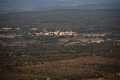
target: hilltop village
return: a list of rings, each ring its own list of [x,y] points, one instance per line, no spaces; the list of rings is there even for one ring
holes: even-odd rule
[[[35,36],[38,36],[42,35],[47,36],[77,36],[77,33],[72,31],[68,31],[62,32],[64,31],[57,31],[59,30],[52,32],[46,32],[48,31],[37,33],[35,33]]]
[[[71,45],[86,45],[92,43],[99,43],[103,42],[107,40],[107,41],[111,41],[116,44],[119,45],[119,41],[118,40],[113,42],[111,38],[108,38],[105,36],[111,33],[78,33],[71,30],[63,30],[63,31],[59,29],[55,31],[54,30],[50,31],[51,30],[47,31],[46,29],[33,28],[29,28],[25,31],[18,27],[19,28],[4,28],[6,27],[2,28],[1,27],[0,31],[5,34],[0,34],[1,40],[2,41],[0,41],[2,45],[7,46],[27,46],[27,45],[32,43],[33,44],[48,45],[62,45],[66,46]],[[8,40],[9,38],[10,40],[9,42]],[[7,40],[5,40],[6,38]],[[11,40],[12,39],[14,40]],[[20,40],[17,40],[18,39]]]
[[[33,44],[37,44],[35,43],[39,44],[38,43],[42,45],[50,44],[55,45],[71,45],[80,44],[84,42],[84,44],[86,44],[92,42],[92,43],[95,42],[99,43],[105,41],[101,38],[98,38],[100,35],[101,37],[105,35],[103,34],[92,34],[78,33],[71,30],[61,30],[59,29],[55,31],[54,30],[50,31],[51,30],[47,31],[46,29],[33,28],[35,27],[31,28],[27,28],[29,29],[25,31],[18,27],[19,28],[14,28],[4,27],[0,29],[0,31],[4,34],[0,34],[1,40],[1,44],[3,44],[5,46],[28,46],[26,45],[31,43]],[[9,41],[8,42],[8,39],[14,39]],[[18,39],[20,40],[15,40]],[[6,38],[7,40],[5,40]]]
[[[52,31],[48,32],[46,29],[40,32],[34,32],[35,36],[77,36],[77,33],[70,30],[71,31],[65,31],[57,30],[53,32]],[[6,31],[11,31],[14,29],[10,28],[1,28],[0,31],[5,31],[8,32]],[[38,28],[32,28],[29,30],[34,31],[38,30],[36,29]],[[15,28],[14,30],[19,30],[18,31],[21,29],[19,28]],[[27,33],[30,35],[32,33]]]

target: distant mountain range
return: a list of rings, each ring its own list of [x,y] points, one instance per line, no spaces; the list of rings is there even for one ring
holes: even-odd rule
[[[79,6],[73,5],[75,6],[68,6],[66,7],[62,6],[64,7],[55,5],[53,6],[40,6],[33,9],[31,10],[36,11],[36,10],[39,11],[48,10],[61,9],[120,9],[120,3],[106,3],[102,4],[87,4]]]
[[[8,13],[17,12],[33,11],[45,11],[49,10],[62,9],[120,9],[120,3],[102,3],[100,4],[86,4],[78,6],[76,5],[68,5],[70,6],[66,5],[68,6],[62,5],[63,6],[57,5],[42,5],[30,8],[23,8],[25,9],[21,8],[17,8],[17,7],[12,8],[8,8],[2,9],[0,10],[0,14]]]
[[[80,6],[75,7],[77,8],[84,9],[120,9],[120,3],[106,3],[102,4],[88,4]]]

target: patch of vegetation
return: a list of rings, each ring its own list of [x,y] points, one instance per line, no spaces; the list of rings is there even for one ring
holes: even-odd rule
[[[52,80],[79,80],[91,78],[92,79],[97,78],[101,78],[105,80],[111,80],[115,79],[118,80],[120,77],[116,74],[120,72],[120,65],[116,62],[109,62],[101,64],[95,63],[84,63],[86,62],[75,64],[74,62],[70,64],[64,63],[60,63],[60,61],[76,59],[81,57],[85,58],[86,56],[89,57],[102,56],[105,58],[113,58],[119,61],[120,57],[120,41],[119,43],[120,35],[119,33],[120,29],[119,27],[120,23],[120,10],[52,10],[54,11],[33,12],[17,13],[0,15],[0,26],[1,28],[5,27],[9,27],[13,29],[9,31],[5,31],[1,29],[0,30],[1,35],[0,36],[0,80],[47,80],[48,77]],[[38,33],[44,30],[45,28],[49,31],[53,31],[61,29],[63,31],[72,30],[78,33],[78,36],[54,36],[56,35],[50,36],[35,36],[35,33]],[[98,40],[102,40],[99,43],[95,42],[93,42]],[[37,30],[30,30],[35,27],[37,28]],[[95,36],[99,34],[99,33],[104,35],[105,36],[98,35],[100,36]],[[20,28],[20,30],[16,30],[16,28]],[[104,79],[107,75],[111,77],[108,77]]]

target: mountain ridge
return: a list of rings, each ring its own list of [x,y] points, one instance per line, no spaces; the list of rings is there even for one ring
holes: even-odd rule
[[[24,9],[20,8],[16,8],[2,9],[0,12],[0,14],[3,14],[15,12],[20,12],[33,11],[45,11],[50,10],[63,9],[120,9],[120,3],[104,3],[100,4],[91,4],[77,5],[68,5],[70,6],[66,5],[68,6],[55,5],[51,4],[52,5],[41,5],[31,8],[26,8]]]
[[[120,3],[106,3],[102,4],[87,4],[79,6],[74,5],[70,6],[60,6],[56,5],[50,6],[40,6],[33,9],[31,10],[35,11],[33,10],[42,11],[48,10],[61,9],[120,9]]]

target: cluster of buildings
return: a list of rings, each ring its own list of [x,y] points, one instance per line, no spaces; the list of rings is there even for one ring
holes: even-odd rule
[[[9,31],[13,28],[3,28],[0,30],[5,31]]]
[[[11,31],[13,29],[8,27],[6,28],[1,28],[0,30],[3,31]],[[15,30],[20,30],[20,28],[15,28]]]
[[[45,32],[35,33],[35,36],[42,36],[40,35],[49,36],[77,36],[77,33],[72,31],[66,31],[62,32],[64,31],[60,31],[48,32],[47,31]]]

